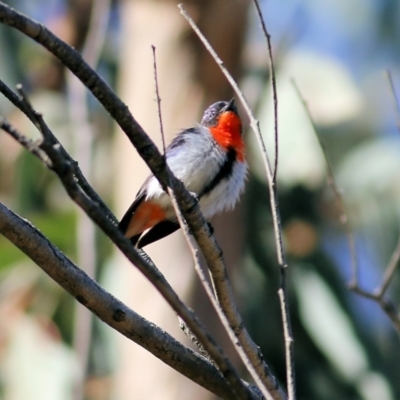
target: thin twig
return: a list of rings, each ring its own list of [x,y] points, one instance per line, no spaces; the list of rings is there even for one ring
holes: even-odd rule
[[[290,324],[287,320],[288,318],[287,309],[288,311],[288,306],[286,305],[287,297],[285,294],[286,288],[281,286],[278,291],[279,299],[280,297],[281,312],[283,320],[283,327],[284,331],[285,345],[286,365],[290,365],[291,360],[287,358],[291,356],[291,348],[293,344],[293,340],[291,332],[287,331]],[[296,394],[295,391],[295,378],[293,369],[287,368],[286,375],[287,373],[288,399],[295,399]],[[281,281],[286,282],[286,279]]]
[[[353,231],[349,219],[345,203],[340,189],[337,184],[332,167],[326,149],[322,140],[318,133],[318,129],[312,116],[307,103],[294,80],[292,78],[292,84],[303,106],[323,153],[327,169],[328,181],[328,185],[333,192],[341,214],[339,219],[343,226],[347,237],[351,260],[352,277],[349,285],[351,286],[358,285],[359,279],[358,261],[357,256]]]
[[[194,234],[197,242],[209,265],[214,262],[217,268],[221,261],[221,251],[210,233],[207,223],[201,213],[197,203],[184,186],[171,172],[166,164],[165,160],[153,142],[134,118],[127,107],[115,93],[93,69],[85,62],[77,51],[50,32],[47,28],[0,2],[0,22],[17,29],[40,44],[55,56],[61,63],[78,77],[121,128],[160,183],[164,190],[169,186],[173,188],[182,213],[191,230]],[[87,183],[74,162],[70,161],[68,167],[69,172],[73,171],[82,188],[91,200],[95,198],[95,193]],[[106,206],[101,203],[101,198],[96,202],[102,206],[103,211],[108,210]],[[113,214],[108,212],[110,221],[116,224]],[[58,148],[63,149],[58,143]]]
[[[340,220],[344,226],[347,237],[351,255],[352,268],[353,274],[351,281],[348,285],[349,289],[361,296],[376,302],[389,317],[400,336],[400,317],[393,303],[388,299],[384,298],[387,289],[392,279],[400,259],[400,237],[390,261],[385,271],[381,286],[375,290],[375,294],[360,288],[358,274],[358,265],[353,234],[346,209],[343,197],[334,177],[333,169],[331,165],[325,148],[322,142],[315,123],[313,119],[307,104],[294,80],[292,80],[293,85],[303,105],[313,129],[322,149],[327,167],[328,177],[328,183],[334,193],[336,200],[339,205],[341,212]]]
[[[397,95],[393,80],[392,75],[390,70],[386,70],[385,73],[389,86],[389,89],[391,94],[393,105],[394,110],[396,118],[396,125],[399,132],[400,132],[400,104]]]
[[[164,157],[166,156],[165,151],[166,153],[165,135],[164,132],[162,116],[161,107],[161,98],[159,92],[158,75],[157,70],[156,51],[156,47],[153,45],[151,45],[153,56],[153,67],[154,73],[155,91],[156,95],[157,111],[159,121],[159,125],[162,142]]]
[[[395,271],[399,264],[400,256],[400,236],[399,238],[396,247],[392,255],[383,277],[380,288],[376,290],[376,296],[381,299],[385,294],[393,278],[394,274]]]
[[[159,127],[164,149],[164,157],[166,156],[165,151],[165,140],[162,116],[161,103],[159,92],[157,71],[156,52],[155,46],[152,46],[153,54],[153,62],[155,86],[155,90],[157,107],[157,111],[159,119]],[[173,189],[167,188],[170,197],[176,214],[181,227],[192,251],[195,251],[190,241],[188,227],[183,218]],[[239,398],[248,398],[248,389],[241,380],[235,377],[240,377],[235,369],[233,373],[226,377],[231,386]],[[182,320],[179,325],[184,332],[197,346],[202,354],[207,354],[207,357],[211,357],[210,356],[196,336]],[[196,268],[201,268],[197,257],[194,257]],[[206,286],[206,291],[210,296],[209,292]],[[215,299],[211,292],[212,300]]]
[[[46,165],[50,169],[52,169],[52,165],[50,160],[46,154],[46,153],[41,150],[38,143],[33,141],[13,127],[4,117],[0,116],[0,129],[2,129],[15,139],[19,143]]]
[[[400,316],[395,306],[391,300],[384,297],[384,296],[380,297],[380,296],[364,290],[357,285],[349,288],[354,292],[359,295],[375,302],[378,304],[391,321],[398,335],[400,336]]]
[[[69,155],[54,135],[52,135],[53,145],[62,155],[69,162],[70,166],[74,171],[73,172],[81,187],[84,191],[94,202],[98,204],[107,217],[116,225],[119,224],[117,220],[104,202],[93,189],[87,181],[78,167],[77,169],[77,164]],[[29,104],[29,100],[27,100],[23,90],[22,85],[17,85],[17,89],[20,95],[15,94],[0,78],[0,92],[15,106],[21,110],[36,127],[38,127],[36,119],[37,117],[28,104]]]
[[[168,188],[168,194],[170,195],[172,203],[185,238],[191,251],[194,262],[194,267],[205,290],[207,295],[218,315],[223,325],[227,331],[231,339],[233,344],[236,344],[235,338],[243,338],[244,333],[248,335],[247,331],[240,333],[236,332],[232,329],[228,318],[218,297],[216,297],[214,289],[211,285],[203,268],[198,257],[198,252],[192,241],[189,229],[183,218],[173,191]],[[286,399],[286,397],[279,387],[275,377],[271,373],[267,365],[264,365],[265,373],[268,378],[268,382],[269,386],[267,391],[263,388],[263,384],[259,386],[260,391],[267,400]],[[228,276],[225,265],[223,264],[225,275],[223,279],[225,284],[230,285]],[[228,297],[229,301],[236,307],[236,305],[233,298]],[[275,385],[273,388],[271,384],[275,379]],[[245,330],[242,321],[242,326],[240,329]],[[247,369],[252,367],[248,365],[249,361],[247,363]],[[261,352],[259,355],[262,357]]]
[[[237,311],[229,282],[218,275],[223,269],[216,271],[211,270],[214,285],[217,291],[219,300],[230,325],[229,334],[233,329],[234,335],[238,341],[236,347],[243,361],[262,392],[267,398],[272,394],[278,398],[283,395],[280,388],[276,391],[276,379],[271,375],[262,355],[245,328],[240,316]],[[186,11],[181,3],[178,7],[181,13],[207,49],[218,65],[242,103],[246,112],[250,119],[250,124],[256,135],[264,160],[270,193],[270,197],[278,260],[281,269],[286,269],[287,267],[283,249],[281,226],[274,180],[264,141],[259,127],[259,123],[255,118],[243,93],[239,88],[236,82],[227,70],[222,61],[200,30]],[[294,367],[293,356],[293,344],[290,348],[290,354],[287,358],[291,362],[287,366],[288,370],[293,371]],[[289,317],[282,322],[289,324],[285,332],[289,332],[292,337]],[[289,310],[286,310],[286,314],[289,315]],[[283,305],[287,308],[287,302]],[[283,272],[281,276],[286,276]],[[222,260],[222,253],[220,257]]]
[[[276,80],[274,62],[271,41],[271,37],[267,29],[259,4],[258,0],[253,0],[256,8],[262,30],[267,42],[269,64],[269,71],[270,75],[272,92],[274,107],[274,131],[275,135],[274,139],[275,147],[275,157],[273,175],[273,180],[276,186],[277,182],[278,161],[279,151],[279,146],[278,123],[278,100],[276,84]]]
[[[165,189],[170,183],[175,192],[190,228],[207,243],[208,231],[206,222],[202,216],[199,208],[182,183],[173,176],[156,146],[133,117],[128,108],[99,76],[87,65],[78,52],[58,38],[42,25],[26,17],[0,2],[0,21],[19,30],[39,43],[51,52],[68,68],[75,74],[100,102],[116,121]],[[133,264],[144,274],[160,293],[171,307],[182,317],[193,332],[202,343],[217,365],[222,374],[226,376],[231,375],[233,370],[229,359],[215,342],[191,310],[189,310],[172,289],[161,273],[155,268],[154,264],[148,264],[116,227],[115,218],[111,212],[105,219],[103,207],[98,208],[99,201],[94,202],[82,185],[79,185],[76,178],[82,175],[75,161],[65,155],[63,148],[54,137],[51,142],[44,141],[45,150],[55,164],[55,168],[67,193],[113,241],[129,260]],[[23,107],[27,111],[32,122],[37,126],[36,116],[24,102]],[[203,253],[214,251],[215,246],[209,246]]]
[[[214,294],[214,292],[199,261],[197,251],[191,240],[188,226],[184,221],[174,194],[172,190],[168,189],[169,194],[182,230],[191,251],[196,271],[205,290],[220,318],[224,326],[227,330],[233,343],[235,343],[235,333],[230,329],[230,325],[221,305],[218,301]],[[229,381],[236,393],[242,393],[246,389],[241,383],[240,387],[236,381]],[[272,397],[267,391],[266,400],[273,400],[276,398]],[[228,281],[228,277],[226,273],[225,280]],[[259,388],[264,395],[263,389]]]
[[[130,242],[102,212],[100,208],[82,190],[75,178],[71,164],[77,164],[69,157],[65,158],[60,146],[54,146],[55,137],[44,121],[41,115],[32,108],[29,113],[35,117],[35,121],[34,125],[38,127],[43,136],[43,140],[41,143],[41,149],[46,152],[53,164],[53,169],[60,178],[62,184],[73,201],[82,208],[97,225],[104,231],[123,253],[144,275],[155,287],[169,304],[186,323],[202,343],[210,355],[214,360],[221,372],[228,381],[232,381],[237,380],[241,382],[239,377],[235,374],[235,370],[229,359],[193,313],[180,299],[161,273],[152,262],[144,259],[133,247]],[[246,388],[246,396],[240,398],[249,399],[254,399],[254,395],[250,388]],[[30,102],[25,98],[21,98],[25,107],[30,107]]]
[[[285,343],[286,369],[287,378],[288,398],[290,400],[296,398],[295,385],[295,379],[293,361],[293,343],[294,343],[292,335],[288,304],[286,298],[286,280],[286,268],[282,267],[280,270],[281,274],[280,284],[280,288],[278,292],[280,301],[283,326]],[[274,139],[275,147],[275,158],[273,174],[274,189],[276,194],[277,188],[277,178],[279,155],[278,113],[278,99],[276,85],[275,69],[271,41],[271,37],[267,29],[258,0],[253,0],[256,8],[262,30],[267,43],[271,85],[274,107],[274,131],[275,135]]]
[[[169,182],[176,195],[179,205],[186,220],[209,264],[214,262],[218,266],[222,260],[221,253],[213,237],[209,238],[210,232],[198,205],[190,195],[182,183],[172,175],[162,156],[152,141],[133,117],[128,108],[99,76],[84,61],[79,53],[58,38],[42,25],[17,12],[0,1],[0,22],[15,28],[39,43],[53,54],[69,69],[74,73],[99,101],[115,120],[145,161],[165,190]],[[92,197],[87,198],[86,191],[82,193],[82,187],[77,186],[73,170],[74,164],[68,163],[59,172],[65,178],[64,185],[72,199],[81,207],[85,209],[90,217],[98,224],[107,235],[114,238],[114,242],[133,264],[137,266],[141,271],[154,285],[172,307],[184,308],[178,312],[203,344],[207,343],[207,350],[216,362],[221,372],[228,368],[229,361],[224,358],[220,350],[204,331],[200,331],[198,322],[191,313],[180,304],[173,293],[164,288],[164,279],[160,277],[159,271],[149,267],[137,252],[133,251],[129,241],[115,232],[115,223],[110,224],[110,219],[104,220],[104,216],[95,204],[91,201]],[[276,388],[276,380],[271,380],[271,387]]]

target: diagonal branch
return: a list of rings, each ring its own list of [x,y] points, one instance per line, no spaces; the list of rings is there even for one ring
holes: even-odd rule
[[[400,335],[400,316],[393,302],[389,299],[385,298],[385,294],[400,260],[400,237],[385,272],[380,286],[372,293],[361,288],[359,283],[358,272],[358,264],[355,247],[353,231],[350,224],[343,197],[335,179],[332,166],[330,162],[325,148],[323,144],[308,106],[298,87],[294,80],[292,82],[299,98],[302,103],[324,155],[327,168],[328,178],[328,184],[334,193],[336,200],[339,205],[341,212],[340,220],[344,227],[347,237],[350,250],[353,275],[351,281],[348,285],[349,289],[363,297],[376,302],[392,322],[398,334]]]
[[[67,160],[73,170],[73,174],[74,174],[84,192],[98,205],[111,221],[113,221],[116,226],[118,222],[105,203],[103,201],[92,188],[78,167],[77,163],[70,157],[68,153],[54,135],[51,134],[47,135],[52,142],[53,146],[58,149],[64,159]],[[0,79],[0,92],[15,106],[20,109],[37,128],[40,128],[37,119],[37,113],[33,111],[22,89],[22,85],[17,85],[18,95],[15,93]],[[41,127],[44,129],[43,134],[47,134],[48,127],[45,125]],[[25,146],[30,152],[30,148]],[[25,144],[19,142],[23,145]]]
[[[343,226],[346,234],[350,252],[352,275],[350,286],[357,285],[359,280],[358,262],[353,231],[348,217],[348,213],[346,207],[341,191],[337,183],[334,175],[333,168],[331,164],[324,145],[318,132],[318,130],[307,103],[294,80],[291,81],[310,122],[324,156],[327,170],[328,180],[328,184],[333,192],[341,214],[339,219]]]
[[[25,96],[20,98],[26,108],[31,108],[30,112],[34,117],[34,123],[39,129],[43,136],[40,147],[49,157],[53,166],[53,170],[58,176],[71,199],[84,210],[87,214],[117,246],[123,253],[142,273],[155,287],[169,304],[186,323],[202,343],[213,359],[224,377],[230,382],[236,382],[238,386],[242,388],[242,395],[239,399],[253,399],[254,395],[249,388],[237,383],[240,379],[232,365],[229,359],[193,313],[180,299],[161,273],[152,262],[148,256],[143,257],[143,252],[138,252],[117,228],[114,223],[107,218],[99,207],[86,194],[79,185],[74,174],[75,169],[79,169],[76,162],[69,155],[65,159],[61,145],[54,145],[55,137],[44,121],[42,116],[33,109]]]
[[[0,116],[0,128],[6,132],[30,152],[34,155],[41,161],[50,169],[52,169],[52,165],[49,159],[45,153],[39,147],[39,143],[32,140],[20,132],[9,123],[4,117]]]
[[[273,180],[276,184],[279,156],[279,146],[278,123],[278,100],[276,84],[276,80],[274,62],[271,41],[271,37],[267,29],[261,10],[258,0],[253,0],[259,19],[262,30],[267,43],[270,75],[271,84],[272,90],[272,94],[274,106],[274,132],[275,136],[274,140],[275,146],[275,156],[274,165]]]
[[[108,325],[149,351],[165,363],[195,382],[221,397],[228,400],[234,396],[229,386],[215,367],[204,358],[192,350],[183,345],[159,327],[143,318],[114,297],[74,264],[34,226],[14,213],[0,202],[0,232],[4,236],[29,257],[48,275],[75,298]]]
[[[228,332],[234,343],[243,361],[254,379],[268,400],[273,394],[274,398],[286,398],[282,390],[266,364],[258,346],[252,340],[245,327],[237,308],[229,281],[227,280],[225,267],[221,252],[214,260],[219,262],[216,268],[211,268],[211,263],[207,260],[219,301],[230,326]],[[255,118],[242,92],[233,78],[224,66],[223,62],[181,4],[179,6],[180,11],[216,62],[241,101],[250,119],[250,124],[256,135],[264,160],[270,192],[271,206],[277,251],[281,274],[281,287],[285,298],[286,295],[286,272],[287,266],[284,255],[282,239],[280,218],[278,208],[278,202],[273,174],[264,142],[261,133],[258,122]],[[281,304],[285,309],[286,318],[282,318],[283,323],[287,325],[283,331],[290,335],[285,337],[287,361],[288,386],[294,388],[293,357],[293,343],[287,301]],[[194,236],[198,243],[201,244],[201,239],[196,237],[196,231]]]
[[[57,37],[42,25],[19,13],[0,1],[0,22],[15,28],[42,45],[61,61],[70,71],[74,73],[91,92],[109,113],[118,124],[164,188],[171,187],[174,191],[180,208],[202,251],[209,263],[219,264],[222,259],[221,251],[217,245],[200,210],[199,206],[186,189],[183,184],[172,175],[164,159],[154,144],[134,118],[127,107],[101,78],[85,63],[80,54]],[[114,242],[133,264],[137,266],[146,277],[150,279],[167,301],[178,313],[203,344],[222,372],[226,376],[230,375],[230,361],[222,354],[221,350],[200,327],[199,322],[177,297],[170,287],[165,288],[166,280],[159,277],[160,273],[147,265],[120,232],[116,233],[114,224],[104,221],[98,209],[76,183],[71,168],[72,163],[68,162],[64,169],[59,171],[64,185],[68,193],[80,207],[84,209],[88,214],[103,230],[108,235],[114,238]],[[272,380],[271,385],[274,389],[277,385],[276,380]],[[204,341],[210,342],[206,346]]]
[[[400,132],[400,104],[397,95],[393,80],[392,75],[390,70],[386,70],[385,73],[388,83],[392,99],[396,120],[396,126],[398,131]]]
[[[194,248],[191,243],[188,226],[185,224],[173,189],[168,188],[168,194],[170,195],[172,203],[180,225],[194,257],[195,266],[197,273],[201,269],[200,278],[202,283],[205,283],[204,275],[197,258]],[[159,90],[157,70],[156,47],[152,45],[155,91],[158,117],[159,121],[159,127],[163,145],[164,155],[165,158],[165,139],[162,116],[161,105],[161,100]],[[200,352],[204,355],[206,354],[208,358],[210,357],[196,337],[185,324],[182,320],[180,324],[182,330],[189,338],[198,347]],[[231,380],[230,383],[236,392],[245,398],[246,396],[246,389],[240,380]],[[223,313],[215,298],[210,290],[209,285],[205,285],[206,291],[211,300],[218,311]]]
[[[382,299],[386,292],[393,278],[395,272],[399,264],[400,258],[400,236],[399,238],[395,249],[393,252],[392,256],[386,269],[382,280],[381,285],[376,291],[376,296],[380,299]],[[399,322],[400,320],[400,316],[398,316]]]

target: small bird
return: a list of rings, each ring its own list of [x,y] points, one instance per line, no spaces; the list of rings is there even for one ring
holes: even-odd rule
[[[208,107],[205,111],[200,124],[179,133],[172,141],[166,150],[166,162],[173,173],[198,200],[200,208],[206,220],[221,211],[233,208],[240,194],[244,188],[247,166],[245,159],[245,148],[242,136],[242,124],[233,98],[230,102],[222,101],[217,102]],[[179,229],[179,224],[170,198],[153,175],[150,175],[143,184],[134,201],[123,217],[118,227],[132,243],[136,247],[141,248],[165,237]]]

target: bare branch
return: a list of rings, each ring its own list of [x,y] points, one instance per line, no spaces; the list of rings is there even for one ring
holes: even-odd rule
[[[322,149],[327,167],[328,179],[328,184],[333,191],[337,202],[339,205],[341,212],[340,220],[344,227],[348,241],[351,255],[352,269],[353,274],[351,282],[348,285],[349,289],[361,296],[376,302],[389,317],[400,336],[400,317],[393,303],[388,299],[384,298],[387,289],[393,277],[396,268],[400,259],[400,237],[390,261],[385,271],[381,286],[372,293],[364,290],[359,286],[358,271],[358,265],[353,234],[346,209],[343,197],[335,179],[332,167],[314,121],[312,117],[307,104],[294,80],[292,80],[293,85],[304,107],[315,134]]]
[[[288,397],[289,400],[293,400],[296,398],[294,369],[293,352],[293,346],[294,342],[291,327],[288,303],[286,299],[287,298],[286,283],[286,262],[281,267],[281,279],[280,288],[278,291],[280,302],[285,344],[286,366]],[[274,62],[271,41],[271,37],[267,29],[259,4],[258,0],[253,0],[256,8],[262,30],[267,43],[271,85],[274,108],[274,129],[275,135],[274,139],[275,145],[275,160],[272,180],[274,184],[274,191],[277,192],[277,178],[279,155],[278,113],[278,101]],[[275,231],[276,237],[280,234]]]
[[[162,139],[164,153],[164,157],[166,157],[165,150],[165,139],[162,116],[161,105],[161,100],[159,92],[157,71],[156,52],[155,46],[152,46],[155,89],[157,109],[160,132]],[[192,251],[195,251],[190,239],[189,234],[188,227],[184,220],[181,212],[173,189],[168,188],[168,193],[171,198],[174,209],[181,227]],[[239,375],[232,365],[232,373],[227,378],[232,387],[239,396],[243,398],[247,398],[247,393],[248,389],[239,378]],[[202,344],[192,332],[182,319],[178,317],[180,322],[180,328],[199,349],[200,353],[210,359],[210,356]],[[200,267],[197,256],[194,259],[196,267]],[[215,300],[214,296],[211,293],[212,300]]]
[[[393,80],[392,75],[390,70],[386,70],[385,73],[389,86],[389,89],[391,94],[393,105],[394,110],[396,118],[396,125],[399,132],[400,132],[400,104],[397,95]]]
[[[275,144],[275,156],[273,176],[273,180],[276,186],[277,182],[277,177],[279,150],[278,120],[278,99],[276,85],[275,69],[274,64],[272,48],[271,41],[271,37],[267,29],[259,4],[258,0],[253,0],[254,2],[259,19],[262,31],[266,39],[268,51],[269,59],[270,67],[269,65],[272,92],[274,107],[274,130],[275,136],[274,140]]]
[[[219,301],[230,326],[228,332],[234,343],[237,343],[236,347],[244,363],[266,398],[286,398],[277,383],[276,379],[271,373],[259,349],[253,341],[248,333],[238,312],[229,281],[226,279],[226,272],[222,252],[213,260],[213,264],[207,260],[212,276],[215,289],[216,289]],[[259,123],[255,118],[247,102],[243,93],[239,88],[236,82],[226,69],[222,61],[208,41],[188,14],[181,3],[179,6],[180,11],[216,62],[241,101],[250,119],[250,124],[256,135],[264,160],[270,192],[271,205],[278,258],[278,261],[282,271],[280,276],[285,279],[285,271],[287,267],[283,250],[283,248],[280,219],[274,179],[263,139],[259,127]],[[289,358],[291,361],[287,368],[293,370],[293,354],[291,345],[291,354]],[[218,268],[211,267],[216,261],[220,262]],[[289,318],[283,319],[284,323],[290,323]],[[202,240],[195,235],[196,240],[200,244]],[[291,331],[290,324],[285,331]],[[287,309],[285,314],[290,315]],[[287,303],[283,304],[286,308]],[[236,337],[238,342],[234,341]]]
[[[291,331],[287,330],[290,325],[288,318],[288,313],[287,315],[288,306],[286,305],[287,297],[285,294],[286,288],[284,287],[279,287],[278,294],[280,298],[281,311],[283,322],[285,345],[286,365],[290,365],[291,361],[290,356],[291,358],[292,351],[293,339]],[[295,399],[296,395],[295,390],[295,379],[294,372],[293,368],[286,368],[287,379],[288,395],[288,399]]]
[[[0,22],[16,28],[42,45],[51,52],[82,81],[116,121],[128,137],[164,188],[171,186],[174,191],[183,214],[187,222],[209,263],[214,263],[218,266],[222,260],[222,255],[211,234],[196,202],[187,191],[181,182],[172,175],[159,151],[130,113],[126,106],[100,77],[87,65],[76,51],[59,39],[43,26],[26,17],[0,2]],[[183,319],[206,348],[211,357],[216,361],[221,372],[226,376],[231,373],[229,360],[224,356],[220,349],[206,332],[191,311],[186,308],[170,287],[158,270],[145,262],[122,235],[109,220],[105,219],[97,206],[91,200],[77,183],[73,170],[72,165],[69,161],[64,164],[60,163],[57,168],[57,172],[71,198],[93,219],[124,253],[128,258],[153,284]],[[277,386],[276,380],[270,378],[270,387],[275,390]],[[59,155],[48,149],[57,161]],[[282,395],[278,398],[285,398],[279,388],[276,392]],[[236,329],[241,331],[241,325],[236,325]],[[263,371],[268,375],[269,371]]]
[[[0,129],[2,129],[15,139],[18,142],[41,161],[50,169],[52,169],[52,165],[50,161],[45,152],[42,151],[39,147],[39,143],[33,141],[13,127],[4,117],[0,116]]]
[[[115,120],[142,157],[166,191],[168,186],[173,189],[182,212],[201,249],[209,263],[218,263],[221,259],[221,252],[212,235],[196,201],[192,197],[181,182],[172,175],[164,159],[152,141],[133,117],[126,106],[110,88],[85,62],[79,53],[58,38],[42,25],[26,17],[0,2],[0,22],[16,28],[42,45],[60,60],[67,68],[71,70],[92,93]],[[114,224],[110,225],[108,221],[104,221],[102,214],[76,183],[70,161],[65,165],[60,165],[59,175],[70,197],[93,219],[124,253],[128,258],[155,286],[169,303],[185,321],[193,332],[203,344],[223,374],[230,375],[230,362],[210,336],[201,331],[200,324],[194,316],[184,305],[169,286],[157,269],[148,266],[119,231],[116,235]],[[277,382],[273,380],[270,385],[275,388]],[[208,346],[203,342],[209,340]]]
[[[370,292],[364,290],[358,286],[350,286],[351,290],[361,296],[373,301],[377,303],[389,318],[393,324],[396,330],[398,335],[400,336],[400,316],[395,306],[391,300],[378,296]]]
[[[394,251],[387,267],[385,271],[381,285],[377,290],[376,296],[381,299],[385,294],[393,278],[394,274],[395,271],[399,264],[400,256],[400,236]]]
[[[106,291],[96,282],[74,264],[35,227],[27,221],[19,217],[0,202],[0,232],[17,247],[36,263],[48,275],[82,304],[96,315],[104,322],[128,338],[149,351],[165,363],[195,382],[221,397],[228,400],[232,399],[233,394],[229,386],[215,367],[201,356],[183,345],[159,327],[140,316]]]
[[[153,66],[154,74],[155,90],[156,98],[157,110],[159,121],[159,125],[162,142],[163,148],[164,158],[165,156],[166,149],[165,138],[162,116],[161,107],[161,100],[159,92],[158,76],[157,71],[156,51],[156,47],[153,45],[150,47],[152,48],[153,58]]]
[[[54,148],[57,148],[57,151],[61,153],[63,158],[69,163],[69,167],[73,169],[73,173],[78,181],[80,186],[85,193],[98,205],[111,221],[113,221],[116,226],[118,221],[106,205],[89,184],[78,167],[77,163],[72,159],[57,139],[52,133],[48,134],[49,129],[46,124],[42,124],[42,127],[40,128],[38,121],[39,115],[32,109],[27,100],[21,85],[18,85],[19,96],[12,91],[1,79],[0,81],[0,92],[13,104],[23,112],[38,129],[43,129],[44,130],[43,134],[48,136],[51,141]],[[0,10],[2,5],[0,4]]]
[[[221,372],[228,381],[237,383],[238,387],[242,388],[243,394],[239,399],[253,399],[254,396],[249,388],[240,383],[240,379],[237,375],[229,359],[193,313],[180,299],[161,273],[146,254],[146,258],[142,257],[143,251],[139,253],[131,244],[129,240],[125,238],[115,225],[108,220],[97,206],[82,190],[75,178],[70,163],[71,158],[65,159],[59,151],[60,147],[52,145],[54,136],[45,123],[41,115],[32,109],[32,114],[36,116],[36,124],[40,129],[43,135],[43,140],[40,147],[46,152],[53,164],[53,169],[60,179],[67,192],[73,201],[80,206],[95,223],[102,229],[124,254],[144,275],[155,287],[168,303],[187,324],[202,343],[216,363]],[[25,100],[25,105],[29,107],[29,102]]]

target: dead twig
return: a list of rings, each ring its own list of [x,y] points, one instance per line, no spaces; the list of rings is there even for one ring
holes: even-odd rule
[[[281,279],[280,288],[278,292],[280,301],[285,344],[286,368],[288,395],[288,400],[294,400],[296,397],[293,352],[293,345],[294,343],[291,328],[289,309],[287,301],[286,282],[286,263],[281,264]],[[277,178],[279,155],[278,113],[278,101],[274,61],[271,42],[271,37],[267,29],[258,0],[253,0],[256,8],[262,30],[267,43],[271,85],[274,108],[274,128],[275,158],[273,174],[272,180],[274,184],[274,191],[277,192]],[[275,231],[275,235],[278,236],[279,234]],[[283,253],[283,248],[281,252]]]
[[[400,237],[390,261],[386,269],[380,286],[373,292],[366,291],[360,287],[359,282],[358,260],[357,259],[353,232],[350,223],[342,194],[336,182],[331,164],[315,123],[310,112],[309,108],[296,83],[292,81],[297,94],[303,105],[318,141],[323,152],[327,168],[328,178],[328,186],[332,189],[341,212],[340,220],[344,227],[346,234],[351,254],[352,274],[352,278],[348,286],[350,290],[359,295],[375,302],[379,305],[392,322],[398,334],[400,335],[400,316],[391,300],[385,298],[385,294],[400,260]]]
[[[230,328],[228,332],[233,340],[242,359],[253,378],[266,398],[286,398],[281,389],[277,384],[276,378],[272,375],[259,349],[253,341],[245,328],[242,320],[238,312],[233,296],[231,286],[224,276],[224,265],[221,254],[220,258],[221,262],[218,269],[210,269],[213,281],[218,297],[220,304],[229,323]],[[250,124],[256,135],[264,160],[270,192],[271,206],[278,258],[278,262],[281,268],[281,278],[285,280],[287,266],[283,249],[280,219],[274,179],[268,156],[259,126],[259,122],[255,118],[245,98],[243,93],[239,88],[236,82],[226,69],[222,61],[190,16],[188,14],[181,3],[179,6],[180,11],[216,62],[241,101],[250,119]],[[291,361],[287,368],[293,371],[293,340],[286,340],[291,343],[290,350],[290,357],[288,357]],[[290,322],[289,318],[283,319],[283,323],[290,325],[283,332],[291,332]],[[287,309],[285,314],[289,315],[289,310]],[[287,308],[287,301],[283,305]],[[294,376],[292,372],[288,374]]]
[[[156,47],[152,44],[153,62],[154,78],[155,86],[156,100],[157,108],[157,112],[159,121],[159,125],[162,142],[164,156],[165,158],[166,147],[164,130],[163,125],[162,115],[161,108],[161,98],[159,92],[158,76],[157,71],[156,51]]]
[[[396,118],[396,125],[399,132],[400,134],[400,104],[397,96],[396,91],[393,80],[392,75],[390,70],[386,70],[385,73],[386,78],[388,82],[389,88],[391,94],[393,105],[394,111]]]
[[[116,121],[165,190],[169,186],[173,189],[180,208],[189,227],[207,260],[209,265],[213,263],[218,267],[222,259],[222,253],[209,229],[197,203],[186,189],[183,184],[172,175],[162,156],[152,141],[133,117],[128,108],[99,76],[82,58],[80,54],[57,37],[42,25],[19,13],[0,1],[0,22],[17,29],[43,46],[62,62],[66,67],[78,77]],[[133,264],[137,266],[153,284],[163,292],[168,303],[184,310],[178,313],[202,342],[209,339],[205,332],[198,333],[199,326],[198,322],[169,289],[165,293],[164,283],[160,284],[158,276],[160,272],[152,268],[146,272],[146,264],[137,252],[133,252],[128,241],[120,241],[114,236],[114,242]],[[81,192],[82,188],[75,185],[70,163],[61,172],[66,174],[65,179],[69,179],[68,193],[78,205],[88,211],[88,215],[100,226],[107,235],[112,236],[116,228],[103,223],[102,216],[94,205]],[[207,350],[216,362],[222,372],[228,370],[226,358],[222,357],[220,350],[213,341]],[[272,379],[269,384],[274,390],[277,386],[276,380]],[[221,358],[221,364],[217,363],[216,358]],[[192,319],[190,324],[186,318]],[[238,324],[235,329],[241,329]]]
[[[40,148],[38,143],[30,139],[26,136],[20,132],[9,123],[4,117],[0,116],[0,128],[6,132],[31,153],[34,155],[50,169],[52,169],[52,165],[51,162],[47,156]]]
[[[55,136],[51,134],[48,139],[52,141],[52,146],[58,150],[64,159],[68,162],[69,166],[73,171],[73,173],[81,188],[90,199],[98,205],[110,221],[117,225],[118,221],[100,197],[92,188],[83,175],[77,164],[70,156]],[[39,127],[37,120],[37,113],[33,111],[25,95],[21,85],[17,85],[18,95],[11,90],[1,79],[0,82],[0,92],[15,106],[20,109],[37,128]],[[46,134],[48,128],[46,125],[41,127],[46,130],[43,132]],[[49,159],[50,165],[46,164],[49,168],[54,169]],[[28,147],[27,150],[31,151]]]
[[[275,72],[274,61],[271,42],[271,37],[267,29],[261,10],[258,0],[253,0],[264,36],[267,42],[270,78],[271,82],[272,94],[274,106],[274,130],[275,138],[274,136],[275,150],[275,157],[273,175],[273,180],[277,185],[277,177],[279,154],[279,145],[278,122],[278,100],[276,84],[276,79]]]
[[[165,151],[165,139],[162,116],[161,105],[161,100],[159,91],[157,71],[156,50],[155,46],[152,46],[154,75],[157,110],[159,121],[159,127],[164,150],[164,157],[166,156]],[[232,365],[232,374],[225,376],[234,390],[239,396],[239,398],[248,398],[248,389],[239,378],[239,375]],[[168,188],[168,193],[171,198],[178,220],[193,254],[194,248],[190,241],[188,227],[183,218],[173,189]],[[210,356],[202,344],[192,332],[182,319],[178,317],[180,322],[180,328],[198,348],[201,354],[210,359]],[[201,268],[197,257],[194,258],[196,269]],[[215,297],[211,294],[211,300],[215,302]],[[206,287],[207,294],[210,294]],[[203,277],[200,277],[203,283]]]
[[[326,164],[328,179],[328,185],[333,192],[341,214],[340,215],[339,219],[343,226],[346,233],[349,248],[350,252],[352,276],[350,286],[357,285],[359,280],[358,262],[353,231],[349,219],[345,203],[340,189],[337,184],[331,164],[324,144],[318,132],[318,130],[307,103],[294,80],[292,80],[293,86],[303,106],[323,153]]]
[[[78,164],[68,155],[66,159],[61,145],[53,145],[56,140],[53,134],[46,124],[41,115],[34,110],[20,88],[22,108],[31,108],[29,113],[34,116],[34,125],[38,127],[43,136],[40,147],[49,157],[53,165],[53,170],[57,175],[72,200],[84,210],[87,214],[109,237],[123,253],[143,274],[154,286],[169,304],[186,323],[202,343],[216,363],[221,372],[228,381],[238,379],[235,375],[231,362],[197,318],[195,314],[183,303],[161,273],[148,257],[144,258],[135,250],[131,244],[110,220],[105,217],[100,208],[86,194],[79,185],[74,174]],[[254,399],[253,393],[248,388],[245,399]],[[70,165],[75,165],[74,170]]]

